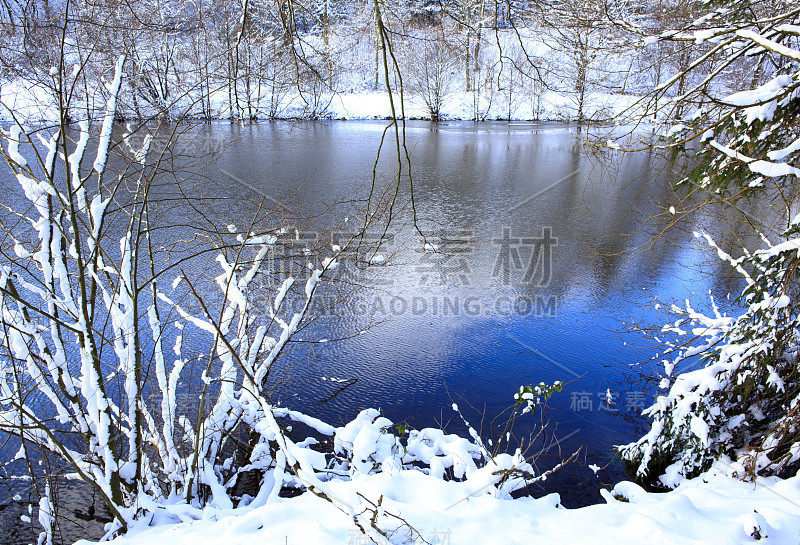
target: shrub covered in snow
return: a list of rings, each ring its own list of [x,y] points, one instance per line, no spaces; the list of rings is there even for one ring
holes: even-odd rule
[[[661,328],[660,338],[672,356],[663,361],[665,374],[664,385],[671,384],[670,391],[644,412],[653,421],[650,431],[638,441],[620,448],[621,455],[634,466],[637,475],[659,477],[662,485],[676,486],[682,478],[698,475],[724,454],[736,461],[741,477],[759,474],[787,474],[800,468],[800,389],[798,385],[797,351],[800,347],[797,287],[795,273],[800,262],[800,226],[797,217],[784,242],[734,259],[717,247],[718,253],[744,276],[747,284],[739,299],[748,306],[737,318],[722,315],[715,304],[710,316],[694,310],[688,300],[683,307],[672,306],[678,320]],[[704,366],[669,379],[675,367],[690,358],[701,358]]]
[[[735,259],[715,245],[709,234],[696,233],[715,247],[719,256],[743,276],[746,285],[738,300],[746,309],[737,317],[723,316],[713,304],[711,316],[694,310],[688,300],[683,307],[672,306],[678,321],[664,326],[658,338],[666,347],[664,387],[672,387],[644,413],[653,421],[649,432],[637,442],[619,448],[639,477],[659,478],[661,485],[676,486],[681,478],[699,474],[723,455],[731,456],[740,476],[749,477],[759,474],[790,474],[800,468],[800,389],[798,385],[798,274],[800,239],[800,217],[796,216],[795,186],[800,178],[800,131],[800,11],[790,5],[766,13],[758,2],[708,2],[708,13],[685,28],[665,33],[655,39],[680,41],[696,46],[703,43],[689,69],[673,77],[650,94],[657,99],[666,89],[679,84],[692,70],[705,66],[709,75],[674,102],[661,106],[684,117],[664,133],[666,146],[682,151],[687,142],[700,141],[699,164],[679,185],[689,192],[705,194],[708,202],[736,202],[767,191],[784,226],[774,238],[762,234],[763,247]],[[756,59],[756,75],[766,76],[766,83],[751,85],[733,93],[719,83],[716,76],[746,59]],[[704,366],[671,379],[673,368],[694,357]],[[757,220],[744,212],[746,222],[757,225]],[[678,210],[677,219],[689,212]]]

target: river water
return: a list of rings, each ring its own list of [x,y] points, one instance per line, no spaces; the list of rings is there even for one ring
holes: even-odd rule
[[[287,226],[294,245],[326,249],[333,243],[343,246],[365,223],[365,204],[376,172],[372,203],[396,197],[389,226],[385,212],[355,245],[351,243],[313,310],[314,319],[283,357],[281,383],[273,395],[282,403],[334,423],[345,422],[366,407],[379,407],[390,419],[417,427],[440,426],[461,434],[465,427],[450,405],[455,401],[473,426],[496,441],[505,428],[507,412],[520,385],[563,381],[564,389],[549,401],[547,434],[568,454],[582,446],[584,465],[572,465],[530,492],[536,495],[559,491],[567,508],[599,502],[599,488],[626,478],[612,448],[641,436],[643,423],[637,414],[654,399],[653,366],[634,367],[655,354],[640,335],[629,332],[626,324],[655,325],[666,319],[654,301],[680,301],[696,293],[702,301],[709,289],[724,305],[737,284],[694,243],[691,229],[704,228],[728,236],[715,217],[698,215],[693,226],[681,224],[654,240],[675,201],[661,159],[648,153],[589,156],[576,128],[526,123],[409,123],[405,131],[413,178],[413,209],[408,181],[394,182],[397,158],[391,139],[387,139],[380,160],[375,161],[385,122],[351,121],[320,123],[268,123],[245,126],[217,124],[185,128],[181,143],[186,154],[204,154],[203,162],[192,165],[196,175],[184,183],[191,197],[206,205],[202,213],[182,207],[163,210],[163,221],[176,223],[169,236],[190,237],[193,224],[206,223],[246,232],[255,216],[259,225]],[[540,428],[539,414],[517,419],[512,444]],[[7,497],[4,525],[19,526],[17,509]],[[554,447],[536,460],[543,470],[557,461]],[[543,446],[535,441],[527,452],[534,456]],[[596,476],[587,464],[602,466]]]

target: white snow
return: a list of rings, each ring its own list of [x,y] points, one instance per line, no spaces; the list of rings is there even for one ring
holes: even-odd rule
[[[108,152],[116,109],[117,97],[120,87],[125,56],[121,55],[117,60],[115,67],[115,73],[111,85],[107,87],[110,94],[106,107],[106,110],[99,139],[97,155],[93,167],[98,174],[102,174],[106,165]]]
[[[693,434],[699,438],[703,445],[708,445],[708,435],[709,429],[707,423],[702,419],[696,416],[692,416],[690,423],[690,428]]]
[[[797,151],[800,150],[800,137],[795,140],[788,146],[780,150],[770,151],[767,155],[770,160],[775,161],[779,161],[784,158]]]
[[[759,34],[749,29],[741,29],[737,31],[737,35],[751,40],[764,48],[775,52],[779,54],[790,58],[796,61],[800,61],[800,51],[793,49],[774,41],[770,40]]]
[[[601,493],[607,503],[573,510],[562,509],[557,493],[540,498],[500,499],[484,494],[466,498],[465,483],[443,481],[417,471],[397,470],[392,474],[362,475],[354,481],[330,483],[330,488],[340,497],[355,501],[362,496],[375,503],[382,497],[382,511],[403,517],[409,527],[388,516],[378,519],[382,529],[389,532],[393,544],[419,543],[465,545],[546,543],[550,545],[591,543],[601,545],[670,543],[730,545],[755,543],[757,535],[773,544],[795,545],[800,534],[800,476],[785,480],[760,479],[755,483],[742,482],[729,476],[730,466],[722,462],[710,471],[665,494],[649,493],[630,482],[619,483],[613,490]],[[220,545],[234,543],[257,543],[266,545],[370,543],[351,523],[351,517],[319,497],[306,493],[296,498],[276,498],[257,508],[241,508],[222,513],[207,509],[200,519],[174,524],[135,527],[126,535],[111,542],[117,545],[151,545],[158,542],[176,545]],[[90,545],[86,540],[77,545]]]
[[[751,171],[755,173],[770,177],[776,177],[793,175],[794,176],[800,177],[800,169],[794,167],[785,163],[775,163],[763,160],[756,160],[745,155],[724,145],[712,140],[709,144],[722,153],[734,159],[744,162]]]
[[[8,137],[8,157],[21,168],[27,167],[27,161],[19,152],[19,146],[22,141],[22,137],[23,131],[19,124],[15,124],[10,129]]]

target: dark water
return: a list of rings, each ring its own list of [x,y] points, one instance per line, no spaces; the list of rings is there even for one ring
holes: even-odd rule
[[[632,367],[654,355],[640,335],[628,333],[626,323],[653,325],[664,320],[663,312],[653,309],[655,299],[668,302],[712,291],[725,307],[727,293],[736,288],[724,268],[708,264],[708,254],[695,246],[690,230],[699,227],[724,233],[716,218],[703,216],[652,241],[662,225],[648,218],[664,212],[674,200],[659,158],[646,154],[589,157],[575,129],[535,124],[412,123],[407,128],[417,219],[414,223],[407,181],[399,186],[390,224],[383,237],[386,215],[369,230],[358,252],[349,253],[322,292],[311,323],[284,356],[280,372],[288,381],[274,392],[282,403],[338,424],[352,418],[363,408],[378,407],[392,420],[421,426],[442,426],[463,433],[463,425],[450,406],[455,400],[474,427],[497,441],[519,385],[564,381],[566,387],[550,401],[548,434],[560,444],[564,456],[583,446],[583,462],[604,467],[597,476],[583,464],[567,468],[530,493],[560,492],[567,508],[599,502],[599,487],[626,478],[611,448],[637,438],[643,428],[638,413],[653,400],[652,366]],[[242,127],[221,124],[187,129],[182,141],[189,153],[208,153],[196,177],[186,183],[194,197],[207,204],[203,214],[208,223],[247,231],[254,216],[261,225],[293,225],[301,244],[318,248],[347,239],[364,221],[364,209],[384,123],[351,121],[326,123],[271,123]],[[372,202],[395,191],[393,143],[389,141],[379,162]],[[539,415],[526,415],[515,423],[512,444],[539,428]],[[163,209],[163,222],[195,224],[197,211]],[[542,470],[556,463],[555,448],[536,459]],[[363,262],[379,255],[380,266],[360,267],[353,263],[356,256]],[[189,235],[190,228],[175,228],[168,236]],[[543,444],[534,442],[527,454],[537,454]],[[617,398],[611,406],[605,402],[607,389]],[[19,524],[9,515],[3,524]]]

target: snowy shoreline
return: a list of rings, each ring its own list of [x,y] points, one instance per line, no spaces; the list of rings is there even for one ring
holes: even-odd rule
[[[623,482],[603,494],[606,503],[571,510],[561,507],[558,493],[539,498],[499,499],[485,492],[468,497],[460,483],[443,481],[414,470],[363,476],[348,482],[330,483],[341,497],[358,498],[359,494],[375,502],[381,497],[386,511],[402,517],[410,526],[400,525],[390,536],[391,544],[426,543],[433,545],[464,545],[494,543],[530,543],[542,537],[552,544],[577,544],[590,539],[594,544],[679,543],[744,544],[766,539],[769,543],[795,545],[800,537],[800,476],[788,479],[760,478],[755,482],[744,482],[731,476],[730,465],[723,460],[709,471],[665,493],[649,493],[633,483]],[[120,545],[148,545],[152,543],[169,543],[173,545],[216,545],[251,542],[280,545],[298,543],[366,544],[371,542],[357,530],[348,516],[326,501],[308,493],[292,498],[280,498],[261,507],[226,510],[205,509],[183,523],[148,526],[144,523],[111,542]],[[173,515],[183,509],[175,504]],[[79,541],[79,545],[90,545],[90,541]]]
[[[484,122],[495,121],[576,123],[577,111],[573,98],[551,91],[543,93],[536,104],[523,100],[509,111],[508,105],[473,93],[461,91],[449,94],[443,105],[438,121],[461,121]],[[276,106],[255,108],[252,121],[287,120],[380,120],[393,119],[389,94],[384,90],[371,91],[339,92],[331,93],[322,99],[324,106],[321,110],[311,110],[301,94],[287,93]],[[7,123],[14,122],[8,111],[13,111],[16,118],[28,123],[55,121],[59,119],[57,104],[45,87],[31,82],[17,80],[0,87],[0,96],[3,106],[0,110],[0,121]],[[636,96],[605,93],[589,93],[584,108],[585,121],[592,123],[604,123],[623,112],[640,99]],[[236,122],[248,119],[232,117],[226,94],[219,92],[212,95],[212,116],[204,116],[197,106],[197,101],[189,98],[170,107],[169,118],[190,121],[227,121]],[[405,119],[431,121],[432,117],[423,100],[414,96],[405,96],[404,107]],[[123,120],[139,119],[121,95],[117,108],[117,117]],[[97,114],[105,108],[104,96],[97,96],[89,110]],[[400,118],[400,95],[393,92],[393,99]],[[159,119],[154,113],[140,119]]]

